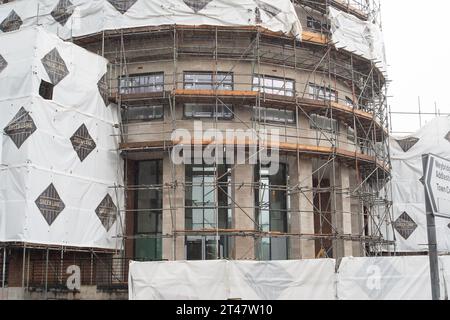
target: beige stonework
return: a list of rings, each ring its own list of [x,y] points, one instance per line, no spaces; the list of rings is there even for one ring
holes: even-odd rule
[[[298,162],[296,157],[289,157],[289,187],[292,188],[290,197],[291,207],[291,212],[289,224],[290,228],[289,233],[296,234],[314,234],[313,192],[312,191],[313,184],[312,177],[312,160],[300,158]],[[315,244],[314,240],[307,240],[293,237],[290,241],[290,250],[289,259],[311,259],[315,257]]]
[[[255,230],[254,190],[252,183],[254,180],[254,169],[253,165],[237,165],[233,171],[232,178],[234,182],[233,198],[236,202],[233,207],[233,219],[234,229],[241,230]],[[239,236],[235,238],[233,254],[234,258],[238,260],[255,260],[255,239],[252,237]]]
[[[185,229],[185,211],[184,213],[185,199],[184,185],[185,177],[185,169],[184,165],[177,165],[173,166],[170,158],[168,154],[165,154],[163,162],[163,182],[164,186],[163,197],[163,214],[162,229],[164,238],[163,239],[163,259],[168,260],[185,260],[185,251],[184,236],[182,235],[172,238],[166,237],[173,235],[173,231],[181,231]]]
[[[350,187],[349,168],[343,164],[339,164],[334,172],[331,172],[331,183],[335,182],[334,185],[335,192],[332,192],[331,199],[331,206],[333,210],[333,224],[335,229],[339,235],[347,237],[352,234],[352,219],[351,208]],[[352,241],[342,239],[338,239],[334,241],[334,257],[339,258],[353,255]]]

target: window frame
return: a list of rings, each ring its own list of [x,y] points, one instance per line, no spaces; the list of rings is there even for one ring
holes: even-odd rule
[[[264,74],[254,74],[252,78],[252,91],[262,93],[288,97],[293,98],[296,96],[296,80],[294,79],[282,77],[273,76]],[[284,83],[284,87],[274,87],[273,81],[281,81]],[[266,79],[272,81],[272,86],[266,86]],[[292,83],[292,89],[288,89],[286,86],[287,83]],[[276,91],[280,92],[281,90],[285,94],[273,93]],[[273,92],[267,92],[266,89],[270,91],[270,90]],[[291,95],[287,94],[290,91]],[[262,80],[262,85],[260,84]],[[257,84],[254,82],[257,81]]]
[[[355,138],[356,134],[356,130],[351,126],[350,125],[346,125],[346,132],[347,140],[350,142],[355,143],[356,139]]]
[[[130,94],[138,94],[159,93],[164,92],[165,88],[165,73],[161,71],[162,72],[139,73],[127,75],[124,75],[118,78],[118,92],[125,95]],[[122,81],[130,81],[131,78],[139,78],[140,80],[145,77],[151,77],[154,76],[162,76],[162,82],[155,82],[155,84],[149,85],[130,86],[122,87]],[[143,92],[134,92],[136,88],[157,88],[161,86],[161,90],[143,90]]]
[[[339,102],[339,94],[337,90],[311,82],[308,85],[308,94],[310,98],[310,99],[322,101]],[[320,94],[321,90],[324,94],[324,98],[322,98]],[[332,95],[330,94],[334,94],[334,100]],[[311,90],[312,89],[315,91],[311,92]]]
[[[348,97],[350,96],[345,96],[345,105],[348,107],[353,107],[351,108],[355,107],[355,103],[352,98]]]
[[[311,114],[310,117],[310,129],[318,131],[324,131],[331,134],[339,134],[340,130],[340,126],[338,121],[329,117],[324,116],[316,114]],[[322,127],[318,125],[319,124],[317,120],[317,117],[321,119],[325,122],[330,123],[330,126],[326,128],[322,126]],[[315,126],[312,119],[316,117],[316,120],[313,121],[317,124],[316,125]]]
[[[255,181],[260,183],[255,186],[254,193],[255,217],[258,224],[254,228],[258,230],[258,225],[260,231],[267,232],[274,232],[287,233],[289,232],[290,214],[290,198],[287,190],[289,185],[289,167],[287,163],[280,163],[280,167],[279,170],[282,170],[283,174],[284,185],[287,189],[284,191],[279,189],[280,185],[272,184],[271,180],[269,180],[275,176],[269,173],[265,174],[261,173],[259,164],[255,166]],[[285,240],[285,259],[288,260],[290,248],[289,243],[289,239],[287,238],[262,238],[258,247],[260,252],[258,258],[263,260],[263,240],[269,243],[269,261],[274,260],[274,255],[272,252],[272,248],[273,240]],[[276,210],[271,208],[273,205],[270,200],[274,193],[280,193],[284,199],[284,204],[283,209]],[[262,209],[261,203],[264,203],[264,199],[261,198],[261,190],[268,193],[269,201],[268,205],[264,206],[268,208]],[[261,219],[265,219],[261,217],[262,211],[268,211],[268,224],[263,224],[269,228],[265,230],[262,226]],[[274,230],[273,225],[273,220],[282,220],[283,230]],[[274,212],[277,212],[284,219],[277,219],[273,218]],[[268,184],[261,184],[265,177],[268,181]],[[263,185],[262,189],[259,187]],[[265,167],[261,167],[261,168],[266,169]]]
[[[213,229],[217,227],[221,229],[230,229],[233,222],[233,208],[232,201],[225,194],[231,191],[231,183],[232,176],[231,167],[227,165],[219,165],[194,164],[185,166],[185,179],[186,183],[185,194],[185,226],[186,230],[202,230],[209,229],[205,227],[205,210],[221,210],[221,213],[214,211],[215,219]],[[232,238],[228,236],[218,236],[220,237],[200,235],[202,236],[185,236],[185,248],[186,260],[198,260],[189,257],[189,245],[201,242],[201,251],[198,255],[202,260],[212,260],[231,257]],[[214,186],[210,186],[214,190],[212,197],[214,198],[213,203],[205,202],[205,196],[209,196],[205,192],[205,177],[213,177],[214,182],[219,176],[222,179],[217,183],[228,191],[222,191]],[[202,181],[202,206],[194,207],[194,177],[201,177]],[[203,210],[202,217],[202,225],[200,229],[194,227],[194,209]],[[214,258],[208,259],[208,242],[212,241],[219,246],[219,252],[213,251],[212,253],[216,255]],[[221,215],[225,214],[225,225],[221,225]],[[209,223],[210,227],[211,230],[211,223]]]
[[[183,71],[183,90],[209,90],[230,91],[234,91],[234,72],[223,72],[201,71]],[[206,75],[211,77],[211,81],[199,82],[188,82],[185,78],[190,75],[193,76],[197,76]],[[219,75],[227,77],[231,77],[230,83],[225,82],[221,81],[219,86],[218,77]],[[206,86],[210,86],[210,88],[196,88],[195,84],[198,84]],[[223,87],[226,83],[230,88],[228,89]],[[192,88],[187,87],[188,84],[192,84]]]
[[[296,126],[297,122],[296,116],[297,118],[296,112],[293,110],[289,110],[285,107],[261,107],[253,106],[252,109],[252,121],[256,121],[261,123],[282,124],[288,126]],[[290,112],[292,113],[292,122],[289,121],[287,116],[286,116],[284,121],[272,119],[267,119],[267,111],[284,111],[285,116],[286,115]],[[254,113],[258,111],[258,109],[260,109],[264,111],[265,115],[261,115],[260,119],[259,117],[258,119],[259,115]]]
[[[165,117],[165,106],[162,104],[157,104],[155,105],[138,105],[140,106],[127,105],[126,108],[122,108],[122,114],[121,114],[123,122],[130,123],[149,122],[164,121]],[[154,117],[152,118],[139,119],[135,118],[134,119],[130,119],[127,114],[129,109],[135,109],[142,108],[153,108],[153,113]],[[157,111],[156,113],[156,108],[158,108],[161,107],[162,111],[161,115],[157,117],[156,118]]]
[[[234,105],[227,105],[219,104],[221,105],[210,103],[184,103],[183,106],[183,118],[187,120],[194,119],[216,119],[225,121],[229,121],[234,119]],[[193,111],[191,115],[187,115],[186,107],[189,105],[195,105],[210,106],[212,107],[211,116],[195,116]],[[223,108],[222,116],[218,116],[215,114],[216,110],[216,106],[219,107]],[[230,110],[227,109],[231,109],[230,116],[229,117],[225,116],[225,112]]]
[[[330,32],[331,26],[328,22],[325,22],[321,20],[316,18],[313,16],[309,15],[306,20],[307,26],[308,29],[321,32],[322,33],[326,32],[326,33]]]
[[[159,200],[155,200],[160,202],[161,206],[160,208],[149,208],[139,209],[139,192],[144,190],[136,190],[134,196],[134,207],[137,213],[133,216],[133,228],[134,234],[138,236],[133,242],[134,258],[149,261],[162,261],[162,237],[157,237],[163,235],[163,210],[164,206],[163,201],[164,201],[163,192],[160,190],[155,190],[159,195]],[[140,176],[142,168],[140,166],[141,163],[155,163],[157,170],[157,181],[156,185],[162,185],[163,181],[163,159],[153,159],[151,160],[146,160],[136,161],[135,170],[134,183],[136,186],[140,185]],[[147,209],[153,211],[157,211],[155,231],[143,232],[139,231],[139,214]],[[147,257],[143,259],[138,257],[138,242],[144,240],[150,240],[154,239],[155,243],[154,259],[147,260]],[[155,237],[140,238],[139,235]]]

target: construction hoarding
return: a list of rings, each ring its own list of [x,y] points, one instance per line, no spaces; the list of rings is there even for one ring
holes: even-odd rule
[[[4,66],[0,72],[0,127],[3,132],[1,136],[0,199],[0,242],[21,242],[37,244],[117,249],[121,218],[120,213],[123,208],[123,195],[113,188],[123,183],[122,163],[117,153],[119,139],[117,106],[109,104],[105,94],[103,80],[107,70],[106,60],[74,45],[63,41],[39,27],[33,27],[0,35],[0,55]]]
[[[274,32],[280,32],[301,38],[302,28],[293,5],[290,0],[278,0],[274,1],[256,0],[157,0],[150,1],[138,0],[118,1],[114,0],[17,0],[11,3],[0,6],[0,23],[6,20],[5,27],[0,29],[0,33],[23,27],[38,24],[65,39],[97,33],[106,30],[114,30],[140,27],[172,25],[183,25],[196,26],[205,25],[228,26],[260,26]]]

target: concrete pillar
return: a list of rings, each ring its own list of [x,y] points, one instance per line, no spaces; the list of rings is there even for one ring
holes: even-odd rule
[[[173,166],[169,155],[165,154],[163,162],[163,183],[164,187],[163,196],[163,211],[162,232],[164,236],[173,236],[174,229],[178,231],[185,230],[185,213],[184,209],[185,203],[185,191],[184,187],[185,177],[185,165],[177,165]],[[184,235],[180,235],[177,237],[163,237],[163,259],[172,260],[185,260],[185,239]]]
[[[292,190],[290,198],[291,210],[289,225],[289,233],[300,234],[314,234],[314,218],[313,195],[312,189],[313,185],[312,166],[312,160],[301,158],[297,162],[297,157],[289,157],[288,164],[290,181],[289,182],[289,187],[297,187]],[[289,259],[311,259],[315,258],[315,240],[306,240],[298,238],[291,238],[289,244]]]
[[[251,185],[254,180],[254,165],[244,164],[246,165],[237,165],[233,171],[232,176],[234,183],[233,193],[232,197],[236,202],[233,207],[233,215],[234,229],[247,231],[256,229],[255,223],[254,196],[254,187]],[[234,242],[234,250],[233,255],[236,260],[255,260],[255,239],[251,237],[236,236]]]
[[[128,189],[126,191],[126,206],[127,210],[125,214],[125,223],[126,235],[130,238],[126,238],[125,243],[125,257],[130,258],[135,258],[135,241],[133,237],[135,234],[135,221],[136,213],[134,210],[136,209],[135,205],[136,201],[136,191]],[[126,160],[127,162],[126,166],[127,182],[128,187],[136,186],[136,162],[131,160]]]
[[[361,236],[363,233],[363,227],[364,221],[362,204],[360,199],[355,195],[354,190],[358,188],[359,184],[356,170],[354,168],[350,168],[349,170],[350,186],[350,190],[353,194],[351,198],[351,209],[352,219],[351,223],[352,227],[352,235],[357,236]],[[353,256],[360,257],[364,256],[364,252],[363,243],[355,241],[352,244],[353,252]]]
[[[331,170],[331,176],[330,180],[333,188],[333,181],[335,190],[331,195],[331,203],[333,219],[333,226],[340,236],[352,234],[352,226],[351,205],[350,192],[349,194],[350,187],[349,168],[342,164],[336,164],[336,171]],[[353,255],[352,241],[340,239],[334,241],[333,248],[335,258],[347,257]]]

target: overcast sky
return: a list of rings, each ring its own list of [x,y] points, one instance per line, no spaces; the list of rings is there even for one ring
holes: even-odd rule
[[[421,97],[422,112],[435,112],[435,102],[442,113],[450,113],[450,51],[449,24],[450,0],[429,0],[425,1],[413,0],[381,0],[383,24],[383,30],[389,67],[390,90],[389,95],[394,96],[387,100],[393,111],[418,112],[418,96]],[[414,131],[419,128],[419,116],[393,116],[392,122],[394,131],[407,132]],[[430,117],[424,116],[422,126]]]

